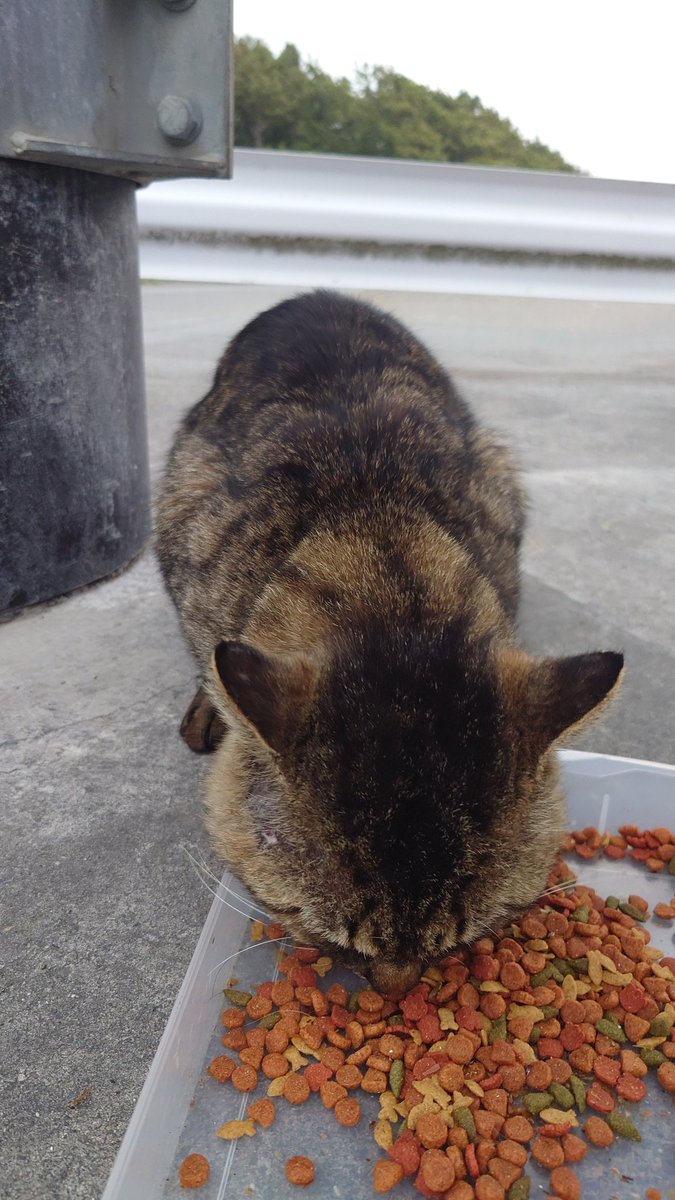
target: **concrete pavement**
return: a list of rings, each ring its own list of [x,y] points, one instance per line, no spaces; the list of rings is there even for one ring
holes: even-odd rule
[[[0,627],[1,951],[0,1054],[0,1196],[16,1199],[99,1197],[212,899],[193,874],[183,848],[199,847],[215,868],[201,824],[199,793],[200,762],[178,740],[177,725],[193,690],[193,669],[149,551],[123,574],[56,603],[26,612]],[[623,647],[628,669],[623,694],[603,722],[577,742],[580,748],[672,761],[675,718],[675,309],[667,306],[382,293],[371,296],[410,324],[442,358],[480,414],[508,434],[524,465],[532,506],[524,558],[523,639],[541,654]],[[155,478],[180,415],[205,389],[224,343],[249,317],[288,293],[283,288],[148,284],[144,289],[150,444]],[[92,1097],[73,1108],[68,1104],[88,1084]]]

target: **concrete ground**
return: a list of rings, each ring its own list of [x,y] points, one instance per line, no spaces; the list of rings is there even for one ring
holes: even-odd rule
[[[183,849],[197,846],[209,857],[198,801],[201,764],[178,740],[177,723],[193,691],[193,669],[149,551],[122,575],[59,602],[24,613],[0,629],[2,755],[1,919],[2,939],[0,1196],[17,1200],[100,1196],[212,898],[193,874]],[[654,759],[673,760],[675,649],[675,309],[668,306],[389,293],[372,296],[412,325],[442,358],[480,414],[509,434],[525,468],[532,506],[524,558],[523,639],[541,654],[621,646],[627,654],[626,688],[607,718],[577,743],[583,748]],[[224,342],[245,320],[286,293],[282,288],[160,285],[144,287],[150,441],[155,478],[180,415],[204,391]],[[73,1107],[70,1102],[89,1084],[92,1097]]]

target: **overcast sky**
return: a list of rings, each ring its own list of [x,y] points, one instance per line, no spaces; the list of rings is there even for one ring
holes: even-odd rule
[[[426,0],[332,0],[235,0],[235,34],[261,38],[277,53],[288,40],[330,74],[352,76],[358,65],[387,65],[414,80],[452,94],[464,89],[509,118],[526,138],[538,137],[578,166],[597,176],[675,183],[675,0]]]

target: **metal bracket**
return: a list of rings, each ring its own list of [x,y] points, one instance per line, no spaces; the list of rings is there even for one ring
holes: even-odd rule
[[[231,0],[73,0],[45,8],[43,0],[5,0],[0,9],[0,156],[44,162],[133,179],[142,183],[180,176],[230,177],[231,171],[232,119]]]

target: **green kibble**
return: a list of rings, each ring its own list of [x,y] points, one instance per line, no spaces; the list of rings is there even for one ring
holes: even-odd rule
[[[586,1088],[581,1079],[577,1075],[572,1075],[568,1081],[569,1087],[573,1095],[576,1106],[579,1112],[582,1113],[586,1110]]]
[[[545,1019],[557,1018],[559,1014],[559,1008],[553,1005],[546,1005],[542,1006],[541,1010],[544,1014]]]
[[[531,986],[538,987],[543,985],[552,978],[554,969],[553,965],[549,962],[542,970],[531,977]]]
[[[387,1018],[387,1024],[392,1026],[403,1025],[405,1024],[405,1019],[401,1013],[394,1013]]]
[[[628,1139],[639,1142],[642,1140],[640,1132],[627,1114],[615,1111],[606,1116],[607,1123],[615,1134]]]
[[[640,909],[631,904],[627,901],[621,901],[619,904],[619,910],[634,919],[643,922],[647,920],[649,913],[642,912]]]
[[[230,988],[226,988],[223,993],[228,1002],[234,1006],[244,1009],[252,998],[252,993],[240,990]]]
[[[673,1018],[669,1018],[667,1014],[663,1013],[656,1016],[651,1022],[649,1032],[651,1036],[668,1037],[671,1031],[673,1024]]]
[[[624,1044],[627,1040],[626,1034],[620,1025],[616,1022],[608,1018],[600,1018],[595,1024],[596,1030],[604,1035],[620,1044]]]
[[[281,1013],[277,1011],[274,1011],[267,1014],[260,1019],[258,1023],[259,1027],[269,1030],[273,1028],[281,1018]]]
[[[533,1092],[525,1095],[523,1101],[530,1114],[537,1117],[541,1111],[551,1106],[553,1102],[553,1096],[551,1092]]]
[[[566,1111],[574,1107],[575,1102],[575,1098],[572,1092],[564,1085],[555,1082],[550,1085],[550,1091],[558,1107]]]
[[[643,1062],[650,1068],[656,1068],[660,1066],[666,1061],[666,1057],[661,1051],[656,1048],[645,1048],[640,1051],[640,1056]]]
[[[397,1099],[400,1097],[401,1092],[405,1077],[405,1067],[402,1059],[397,1059],[392,1062],[391,1068],[389,1074],[389,1087]]]
[[[353,1013],[357,1012],[360,1007],[360,992],[356,992],[351,994],[348,1003],[348,1011]]]
[[[495,1041],[502,1040],[506,1040],[507,1036],[507,1028],[506,1017],[505,1015],[492,1022],[491,1028],[488,1033],[488,1042],[492,1045]]]
[[[620,898],[613,895],[606,898],[606,906],[615,909],[619,909],[620,903]]]
[[[588,905],[582,905],[569,915],[571,920],[587,924],[590,916],[590,911]]]
[[[569,960],[568,961],[573,972],[578,975],[583,975],[588,973],[588,958],[585,956]]]
[[[541,1030],[539,1026],[535,1025],[532,1030],[532,1031],[528,1040],[530,1044],[534,1044],[538,1041],[541,1036]]]
[[[507,1193],[507,1200],[529,1200],[531,1185],[531,1180],[529,1176],[524,1175],[512,1184]]]
[[[667,870],[669,875],[675,876],[675,855],[668,864]]]
[[[473,1115],[471,1108],[467,1105],[461,1105],[453,1110],[453,1120],[456,1126],[463,1128],[468,1135],[471,1142],[476,1142],[477,1138],[477,1132]]]

